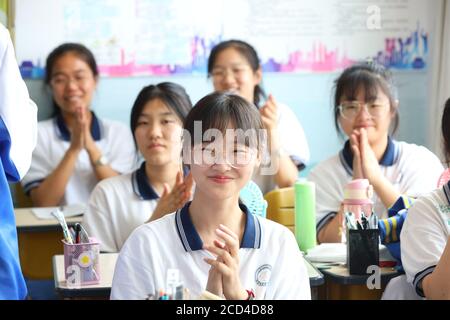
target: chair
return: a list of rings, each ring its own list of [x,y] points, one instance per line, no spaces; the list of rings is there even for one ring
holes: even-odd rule
[[[267,213],[267,218],[283,225],[289,228],[293,233],[295,228],[295,222],[294,205],[295,203],[294,190],[293,186],[288,188],[281,188],[273,190],[265,194],[264,198],[265,198],[268,204]]]

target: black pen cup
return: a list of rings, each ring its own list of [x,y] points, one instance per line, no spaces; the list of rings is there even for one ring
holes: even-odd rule
[[[347,231],[347,265],[350,275],[366,275],[372,273],[366,269],[370,266],[379,266],[379,230],[377,229],[357,230],[351,229]]]

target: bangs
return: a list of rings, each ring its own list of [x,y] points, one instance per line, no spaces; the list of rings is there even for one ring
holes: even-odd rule
[[[371,103],[377,99],[378,91],[379,89],[390,98],[390,93],[384,82],[378,76],[362,70],[356,72],[349,74],[346,79],[342,79],[341,83],[341,87],[337,86],[337,92],[336,96],[340,98],[344,96],[347,100],[352,101],[357,100],[357,95],[362,91],[364,92],[365,102]],[[341,102],[337,100],[338,104]]]
[[[213,93],[201,99],[191,111],[187,117],[185,123],[185,130],[189,133],[191,146],[202,143],[214,141],[216,136],[220,133],[224,139],[232,133],[236,142],[250,146],[258,147],[259,143],[258,135],[263,127],[259,112],[255,106],[239,96],[225,93]]]

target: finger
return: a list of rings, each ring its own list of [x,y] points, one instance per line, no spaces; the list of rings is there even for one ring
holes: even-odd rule
[[[183,182],[183,176],[182,172],[179,171],[176,176],[176,185],[181,185]]]
[[[218,236],[226,243],[226,247],[227,247],[232,257],[236,257],[238,256],[239,248],[239,242],[237,239],[225,232],[220,229],[216,229],[215,231]]]
[[[233,239],[238,240],[238,236],[229,228],[222,224],[219,224],[219,229],[226,233],[233,238]]]
[[[222,262],[220,262],[214,259],[204,258],[204,261],[213,267],[215,270],[224,275],[228,275],[229,273],[230,272],[228,267]]]
[[[222,249],[214,246],[204,246],[204,249],[216,256],[216,261],[224,263],[226,265],[231,268],[232,267],[236,265],[236,261],[230,254],[226,249]]]
[[[168,184],[166,183],[164,183],[163,187],[163,191],[161,195],[161,198],[166,197],[168,196],[170,192],[170,188]]]
[[[186,176],[184,181],[188,191],[189,190],[192,188],[193,184],[193,179],[192,172],[188,172],[190,173]]]

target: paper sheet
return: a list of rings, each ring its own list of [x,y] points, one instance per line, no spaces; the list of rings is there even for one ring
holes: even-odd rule
[[[85,211],[86,209],[85,205],[79,204],[75,204],[73,205],[66,206],[60,207],[53,207],[37,208],[33,208],[32,211],[35,216],[39,219],[54,219],[54,215],[50,214],[58,208],[63,212],[65,218],[82,215]]]

